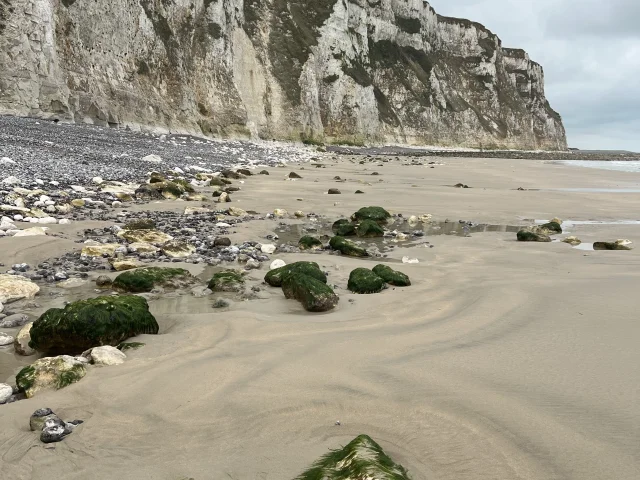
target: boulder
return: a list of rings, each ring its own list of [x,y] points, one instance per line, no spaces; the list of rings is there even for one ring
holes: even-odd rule
[[[551,242],[551,238],[547,235],[526,230],[522,230],[517,233],[517,240],[523,242]]]
[[[167,256],[171,258],[186,258],[192,255],[196,252],[196,248],[192,245],[186,242],[182,241],[175,240],[171,240],[162,245],[162,252]]]
[[[573,246],[576,246],[581,244],[582,243],[580,239],[578,237],[574,236],[569,236],[562,241],[565,243],[567,243]]]
[[[329,243],[330,247],[335,250],[340,251],[343,255],[355,257],[365,257],[369,256],[366,250],[358,246],[349,240],[343,237],[339,236],[335,236],[331,238]]]
[[[0,347],[6,346],[10,345],[14,343],[14,337],[5,333],[1,332],[0,333]]]
[[[28,228],[17,232],[14,236],[15,237],[39,236],[45,236],[48,229],[47,227],[31,227],[33,228]]]
[[[340,224],[336,228],[334,233],[338,236],[346,237],[349,236],[355,236],[357,233],[356,225],[349,222]]]
[[[284,294],[287,299],[295,299],[299,301],[307,311],[314,312],[324,312],[334,308],[338,303],[339,299],[331,287],[315,278],[295,270],[283,275],[282,280],[282,289]]]
[[[32,299],[40,290],[39,286],[27,278],[17,275],[0,274],[0,303],[5,304],[11,303],[23,299]]]
[[[364,220],[356,227],[356,232],[359,237],[373,238],[374,237],[384,237],[384,230],[380,227],[378,223],[372,220]]]
[[[160,287],[172,289],[178,289],[194,285],[198,281],[187,270],[179,268],[153,267],[139,269],[126,271],[117,276],[112,284],[112,288],[124,292],[137,293],[150,292],[156,287]]]
[[[264,276],[264,281],[271,286],[276,287],[281,287],[282,285],[283,276],[290,273],[301,273],[310,276],[323,283],[327,282],[326,276],[320,269],[319,265],[315,262],[299,261],[301,262],[296,262],[277,268],[271,270]]]
[[[232,245],[231,240],[227,237],[216,237],[214,241],[214,246],[217,247],[227,247]]]
[[[272,244],[262,244],[261,247],[261,252],[264,253],[269,254],[273,254],[276,250],[276,246]]]
[[[245,281],[241,273],[233,270],[228,270],[214,274],[208,284],[208,288],[214,292],[239,292],[244,290],[244,283]]]
[[[29,322],[29,318],[26,314],[16,314],[10,315],[0,320],[0,328],[14,328],[23,326]]]
[[[158,323],[150,312],[147,302],[142,296],[104,296],[75,302],[66,305],[63,309],[53,308],[48,310],[34,322],[30,332],[31,340],[28,346],[42,352],[55,354],[59,353],[76,354],[97,346],[108,345],[115,346],[127,339],[142,334],[157,334],[159,330]]]
[[[306,471],[297,477],[296,480],[328,479],[337,480],[410,480],[407,470],[402,466],[394,462],[375,441],[366,435],[361,435],[341,449],[331,451],[318,460]]]
[[[118,272],[130,270],[143,266],[143,264],[139,262],[134,259],[130,259],[118,260],[113,259],[110,263],[113,269]]]
[[[384,280],[374,273],[373,271],[366,268],[357,268],[350,273],[348,284],[348,289],[354,293],[363,294],[379,293],[384,287]]]
[[[101,288],[109,288],[112,286],[113,280],[108,276],[104,275],[100,275],[95,281],[96,285],[97,286]]]
[[[127,230],[156,230],[156,224],[154,220],[150,219],[138,219],[127,222],[122,229]]]
[[[95,347],[84,353],[82,355],[89,360],[92,364],[106,366],[118,365],[124,363],[126,356],[120,349],[110,345],[104,345],[106,346]]]
[[[31,398],[39,392],[45,390],[57,390],[77,382],[86,375],[86,369],[85,364],[67,355],[63,355],[56,357],[46,357],[38,360],[31,365],[23,368],[16,376],[16,383],[20,391],[25,393],[27,398]]]
[[[81,256],[94,257],[101,257],[105,256],[114,257],[116,249],[122,245],[116,244],[102,244],[100,245],[88,245],[83,247],[81,251]]]
[[[381,278],[387,283],[394,286],[400,287],[411,286],[411,281],[407,275],[398,271],[394,270],[389,267],[385,265],[379,264],[372,269],[375,274]]]
[[[351,217],[353,221],[358,221],[371,220],[376,222],[381,225],[385,224],[391,218],[391,214],[382,207],[372,206],[364,207],[360,209],[356,212]]]
[[[557,222],[552,221],[535,227],[531,230],[536,233],[540,233],[548,235],[551,234],[559,234],[563,232],[561,225]]]
[[[58,419],[59,417],[49,408],[42,408],[37,410],[31,415],[30,420],[30,430],[40,432],[44,427],[45,422],[50,419]]]
[[[128,249],[133,252],[141,254],[156,254],[160,249],[149,243],[141,242],[135,242],[128,245]]]
[[[173,239],[173,237],[160,231],[156,230],[141,229],[139,230],[120,230],[117,235],[131,243],[139,243],[156,244],[161,245]]]
[[[15,338],[14,343],[14,349],[17,354],[24,356],[29,356],[34,354],[37,352],[28,345],[31,340],[30,331],[33,325],[33,321],[23,326],[18,333]]]
[[[318,238],[310,236],[304,236],[299,239],[298,246],[301,250],[319,250],[323,248],[323,244]]]
[[[298,174],[295,172],[291,172],[288,177],[288,178],[293,179],[301,179],[302,177]]]
[[[230,216],[243,217],[247,215],[247,213],[245,210],[235,207],[231,207],[228,209],[228,213]]]
[[[614,242],[594,242],[593,246],[594,250],[632,250],[631,244],[632,242],[628,240],[624,239],[620,239]]]
[[[331,188],[328,190],[328,194],[331,195],[341,194],[341,191],[339,189],[335,188]]]
[[[270,263],[270,270],[274,270],[285,266],[286,264],[286,262],[280,259],[277,259]]]

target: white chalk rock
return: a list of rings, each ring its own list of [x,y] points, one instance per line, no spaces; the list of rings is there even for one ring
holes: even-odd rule
[[[143,161],[155,163],[162,163],[162,160],[160,156],[154,154],[150,154],[142,158]]]
[[[5,304],[24,299],[32,299],[40,290],[39,286],[30,280],[24,277],[16,275],[0,274],[0,302]]]
[[[7,384],[1,383],[0,384],[0,404],[4,404],[5,403],[10,399],[13,394],[13,390],[11,386]]]
[[[122,364],[126,358],[126,355],[115,347],[111,346],[101,346],[92,348],[89,352],[89,360],[95,365],[109,366]],[[87,355],[83,353],[83,356],[87,357]]]
[[[20,184],[21,182],[18,178],[14,176],[9,176],[11,177],[8,177],[3,180],[2,181],[3,184],[10,185]]]
[[[14,343],[14,349],[16,353],[20,355],[27,356],[33,355],[37,352],[28,345],[31,339],[30,335],[30,331],[33,325],[33,321],[24,325],[18,333],[15,338]]]
[[[402,262],[405,264],[415,264],[419,263],[419,260],[416,258],[411,258],[407,256],[405,256],[402,258]]]
[[[286,262],[280,259],[275,259],[270,265],[270,270],[274,270],[275,269],[280,268],[286,265]]]
[[[15,164],[16,162],[11,159],[7,157],[4,157],[0,158],[0,165],[4,165]]]
[[[261,252],[267,254],[271,254],[275,252],[276,250],[276,246],[272,244],[264,244],[262,245],[261,246]]]
[[[14,337],[5,333],[0,332],[0,346],[5,346],[10,345],[14,343]]]
[[[45,236],[48,229],[47,227],[33,227],[31,228],[25,229],[17,232],[14,236],[16,237],[39,236]]]
[[[104,183],[104,181],[102,177],[96,176],[97,177],[93,177],[92,180],[93,183],[99,185],[103,183]]]

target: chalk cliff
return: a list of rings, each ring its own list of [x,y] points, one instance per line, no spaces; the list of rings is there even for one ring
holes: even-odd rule
[[[561,119],[545,99],[543,70],[521,50],[503,48],[498,37],[476,22],[439,16],[427,2],[415,0],[0,0],[0,112],[115,125],[153,125],[176,131],[196,131],[215,136],[238,136],[330,142],[423,144],[493,148],[566,149],[566,139]]]

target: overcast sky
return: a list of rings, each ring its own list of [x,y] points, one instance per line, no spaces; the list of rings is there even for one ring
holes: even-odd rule
[[[544,67],[546,80],[546,94],[553,108],[561,114],[567,131],[569,146],[585,149],[621,149],[640,151],[640,0],[429,0],[430,4],[442,15],[466,18],[482,23],[501,38],[505,47],[523,48]]]

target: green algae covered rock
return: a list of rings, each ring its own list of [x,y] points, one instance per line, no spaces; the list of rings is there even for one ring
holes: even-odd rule
[[[594,242],[593,246],[594,250],[632,250],[631,243],[629,240],[618,240],[615,242]]]
[[[137,296],[104,296],[91,299],[77,301],[66,305],[63,309],[53,308],[48,310],[35,321],[30,331],[31,340],[28,346],[42,352],[51,353],[76,354],[97,346],[108,345],[115,346],[127,339],[142,334],[158,334],[159,327],[144,298]]]
[[[137,342],[123,342],[117,345],[118,350],[124,352],[128,350],[134,349],[135,350],[140,348],[146,345],[145,343]]]
[[[112,288],[120,291],[134,293],[151,292],[155,287],[172,288],[180,288],[194,284],[196,280],[187,270],[179,268],[150,267],[126,271],[117,276],[112,284]]]
[[[517,234],[517,240],[523,242],[551,242],[551,238],[545,234],[537,233],[525,230],[520,230]]]
[[[84,364],[70,356],[66,355],[55,357],[46,357],[38,360],[31,365],[24,367],[16,376],[16,385],[21,392],[24,392],[27,398],[31,398],[40,391],[47,390],[58,390],[78,381],[86,375],[86,368]]]
[[[337,233],[339,227],[343,225],[351,225],[351,222],[347,219],[337,219],[332,225],[332,231],[335,233]]]
[[[385,265],[379,264],[372,269],[375,274],[381,278],[387,283],[391,285],[399,287],[410,286],[411,282],[409,278],[406,274],[396,271]]]
[[[562,226],[557,222],[551,221],[551,222],[538,226],[537,229],[539,233],[548,234],[550,234],[563,233]]]
[[[339,236],[335,236],[330,240],[329,244],[332,249],[340,251],[343,255],[355,257],[367,257],[368,254],[366,250],[358,246],[349,240],[343,237]]]
[[[354,236],[357,234],[356,225],[351,223],[346,223],[341,225],[337,228],[335,232],[337,236],[347,237],[348,236]]]
[[[310,469],[298,476],[295,480],[411,480],[406,469],[393,461],[373,439],[366,435],[360,435],[343,448],[335,450],[328,453],[315,462]]]
[[[207,285],[209,289],[215,292],[237,292],[243,290],[245,281],[240,272],[232,270],[215,273]]]
[[[384,231],[375,221],[371,220],[363,220],[357,227],[356,231],[358,236],[361,237],[371,238],[376,237],[384,237]]]
[[[282,280],[284,275],[293,272],[305,274],[323,283],[327,282],[326,276],[320,269],[319,265],[314,262],[301,261],[299,262],[295,262],[270,271],[265,276],[264,281],[271,286],[276,287],[282,287]]]
[[[359,221],[370,220],[374,221],[379,224],[384,224],[391,218],[391,214],[383,208],[374,206],[370,206],[368,207],[364,207],[354,213],[351,217],[353,221]]]
[[[299,300],[303,306],[307,311],[314,312],[325,312],[335,307],[339,300],[338,296],[334,293],[333,289],[325,283],[313,277],[294,270],[286,273],[282,276],[282,289],[286,298]]]
[[[348,282],[348,289],[354,293],[363,294],[379,293],[384,287],[384,280],[371,270],[364,268],[357,268],[351,272]]]
[[[310,236],[303,236],[298,243],[298,247],[302,250],[315,250],[323,248],[323,244],[318,238]]]

